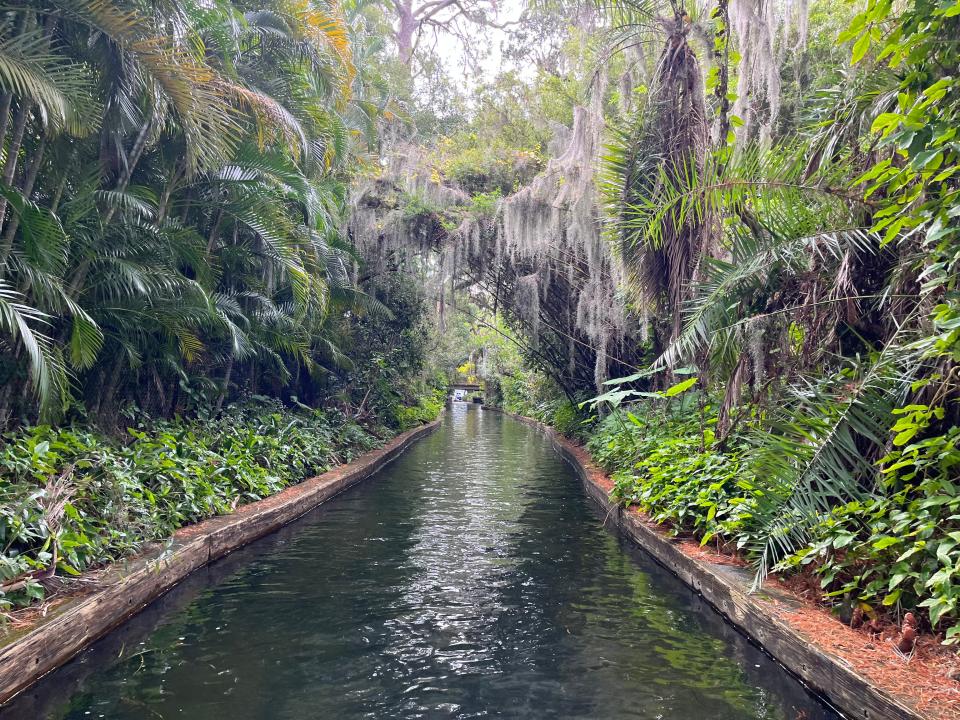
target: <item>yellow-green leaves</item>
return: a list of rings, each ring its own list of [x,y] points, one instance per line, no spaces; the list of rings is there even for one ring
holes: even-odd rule
[[[668,398],[677,396],[689,390],[697,383],[698,379],[697,377],[691,377],[672,386],[663,392],[663,396]]]
[[[899,417],[890,430],[895,433],[893,444],[898,447],[904,446],[920,433],[928,428],[933,420],[943,419],[945,411],[942,407],[930,407],[926,405],[913,404],[893,410],[893,414]]]
[[[866,10],[854,17],[847,29],[838,35],[838,42],[844,43],[855,39],[852,50],[851,63],[855,65],[865,58],[872,45],[882,42],[884,35],[881,25],[886,21],[891,10],[891,0],[869,0]]]
[[[939,12],[943,17],[948,18],[953,17],[960,16],[960,0],[957,0],[951,4],[948,3],[946,7],[942,8]]]
[[[864,33],[854,44],[852,52],[851,63],[856,64],[861,61],[868,51],[870,47],[871,37],[869,33]]]

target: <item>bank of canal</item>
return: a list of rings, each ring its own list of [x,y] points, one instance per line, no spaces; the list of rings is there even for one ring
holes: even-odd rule
[[[228,718],[232,720],[340,718],[621,718],[818,720],[837,717],[684,586],[629,543],[607,533],[576,476],[540,433],[504,416],[456,403],[439,429],[377,475],[286,528],[201,570],[131,621],[0,710],[0,720],[83,718]]]

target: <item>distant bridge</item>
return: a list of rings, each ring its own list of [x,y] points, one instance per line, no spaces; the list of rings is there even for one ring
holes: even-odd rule
[[[483,392],[483,386],[479,384],[457,383],[451,383],[448,387],[449,391],[462,390],[466,392]]]

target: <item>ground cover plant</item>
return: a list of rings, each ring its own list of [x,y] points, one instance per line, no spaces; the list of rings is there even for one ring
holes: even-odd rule
[[[956,427],[943,435],[911,441],[928,421],[926,409],[917,406],[897,413],[897,436],[891,436],[891,452],[876,462],[881,484],[856,499],[833,505],[815,515],[807,542],[774,565],[772,570],[783,575],[799,573],[812,577],[819,590],[817,597],[846,622],[863,623],[898,617],[913,611],[948,644],[956,643],[960,628],[955,578],[960,554],[960,492],[954,475],[960,460]],[[675,534],[690,536],[754,563],[770,532],[768,507],[780,507],[790,500],[782,486],[762,472],[765,449],[760,436],[743,433],[718,446],[715,442],[716,413],[707,404],[705,424],[694,404],[677,402],[670,405],[645,404],[619,408],[599,421],[589,432],[587,447],[593,457],[615,482],[610,498],[623,505],[637,507]]]
[[[155,420],[133,417],[124,435],[109,435],[84,426],[30,426],[5,435],[0,459],[0,606],[17,607],[44,596],[43,584],[54,572],[69,576],[137,552],[146,543],[170,537],[175,530],[208,517],[232,512],[238,505],[259,500],[380,445],[393,432],[386,428],[364,428],[338,411],[285,406],[264,398],[228,407],[222,415],[188,420]]]

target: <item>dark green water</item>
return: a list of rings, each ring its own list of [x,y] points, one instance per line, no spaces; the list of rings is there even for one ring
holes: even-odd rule
[[[287,528],[200,571],[131,621],[0,711],[0,720],[52,718],[287,720],[358,718],[664,718],[669,720],[766,718],[816,720],[836,717],[775,664],[723,622],[708,606],[634,547],[605,530],[572,471],[539,434],[518,422],[457,403],[440,429],[379,474]]]

